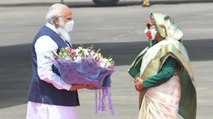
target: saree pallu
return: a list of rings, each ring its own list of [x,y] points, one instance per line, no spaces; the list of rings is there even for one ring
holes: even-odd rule
[[[178,118],[179,100],[180,102],[181,92],[181,88],[180,79],[178,75],[174,75],[171,79],[161,85],[148,89],[143,98],[143,102],[142,103],[139,114],[138,119],[176,119]]]
[[[186,51],[184,46],[178,41],[177,41],[170,39],[165,39],[147,50],[141,55],[142,59],[141,64],[137,63],[133,65],[131,65],[131,67],[129,71],[130,74],[135,74],[135,72],[130,72],[131,71],[136,68],[137,70],[133,70],[136,71],[140,71],[140,77],[145,80],[149,77],[158,73],[158,72],[161,68],[166,60],[170,56],[174,58],[179,62],[180,66],[179,70],[178,68],[179,83],[182,87],[179,89],[181,96],[180,94],[180,98],[176,98],[179,100],[178,106],[175,110],[177,109],[179,114],[185,119],[195,119],[196,117],[197,100],[196,96],[195,81],[192,69],[189,60],[188,55]],[[141,119],[175,119],[176,117],[163,118],[157,117],[159,118],[155,118],[150,115],[149,116],[150,112],[155,113],[162,113],[156,115],[161,115],[165,113],[163,109],[163,111],[155,111],[159,107],[163,107],[165,104],[165,108],[167,108],[167,106],[171,106],[172,109],[174,107],[165,99],[169,99],[174,95],[165,95],[167,91],[165,93],[158,93],[165,89],[166,88],[170,91],[174,90],[174,86],[170,86],[166,87],[163,85],[169,85],[167,84],[161,84],[165,88],[156,88],[159,90],[153,90],[157,87],[153,88],[149,88],[147,92],[140,92],[139,99],[139,107],[143,106],[143,108],[148,108],[146,109],[141,109],[140,112],[140,116],[142,112],[145,117],[138,116],[142,118],[138,118]],[[137,69],[138,64],[142,67],[139,69]],[[158,98],[159,94],[164,96],[159,97]],[[148,104],[153,101],[154,99],[154,103]],[[159,101],[156,100],[161,100],[164,99],[164,101]],[[155,104],[155,105],[154,109],[152,106]],[[152,96],[150,95],[155,96],[157,97],[151,97]],[[170,113],[172,113],[171,110],[170,108]],[[177,114],[175,111],[174,115]],[[157,104],[158,102],[159,102],[158,107]],[[130,75],[133,76],[135,75]]]

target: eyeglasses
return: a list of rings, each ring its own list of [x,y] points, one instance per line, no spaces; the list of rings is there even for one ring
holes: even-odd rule
[[[72,17],[68,17],[67,19],[66,17],[66,20],[71,21],[72,19]]]
[[[147,28],[150,29],[151,26],[148,22],[147,24]]]
[[[153,26],[155,25],[153,24],[147,23],[146,27],[149,29]]]
[[[65,18],[65,20],[70,21],[72,20],[72,17],[69,17]],[[57,17],[62,17],[63,18],[65,16],[59,16]]]

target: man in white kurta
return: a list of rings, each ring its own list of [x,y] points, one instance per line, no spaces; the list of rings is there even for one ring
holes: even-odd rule
[[[33,76],[30,88],[28,102],[27,113],[26,118],[29,119],[77,119],[77,113],[76,108],[79,104],[78,95],[76,90],[86,88],[88,87],[84,85],[70,85],[64,82],[61,78],[59,74],[53,70],[53,64],[50,59],[49,59],[44,56],[50,56],[52,51],[58,52],[56,51],[62,47],[71,47],[70,43],[70,38],[68,33],[73,29],[74,22],[72,19],[72,13],[70,9],[66,5],[60,4],[53,4],[50,8],[46,16],[47,23],[38,33],[35,38],[33,42],[32,55],[33,63],[32,68],[33,66]]]

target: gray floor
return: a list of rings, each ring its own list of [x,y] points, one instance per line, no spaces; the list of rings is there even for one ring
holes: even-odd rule
[[[213,94],[212,90],[213,80],[213,57],[212,53],[213,47],[213,23],[211,19],[213,19],[213,2],[205,3],[201,1],[181,0],[174,2],[163,0],[152,0],[153,6],[144,9],[140,4],[140,0],[121,0],[117,6],[109,7],[97,7],[89,0],[72,0],[71,2],[67,0],[66,2],[72,9],[74,13],[75,29],[71,34],[73,43],[75,47],[82,43],[87,45],[94,44],[95,48],[102,48],[102,51],[105,56],[112,55],[116,63],[117,72],[112,76],[113,84],[111,90],[114,107],[116,112],[115,116],[111,116],[110,111],[102,112],[95,114],[94,92],[89,90],[83,90],[79,91],[81,106],[78,107],[79,119],[133,119],[137,118],[138,110],[137,98],[137,93],[134,88],[133,79],[128,75],[127,70],[135,56],[147,45],[147,41],[143,32],[146,24],[146,19],[150,12],[165,12],[171,15],[184,33],[184,44],[187,48],[193,67],[197,85],[198,106],[197,115],[197,119],[212,119],[213,115]],[[26,111],[27,94],[32,72],[31,69],[30,49],[32,40],[38,30],[45,22],[44,18],[49,6],[59,0],[54,0],[50,2],[50,0],[1,0],[0,5],[0,37],[1,35],[0,44],[0,117],[2,119],[24,119]]]

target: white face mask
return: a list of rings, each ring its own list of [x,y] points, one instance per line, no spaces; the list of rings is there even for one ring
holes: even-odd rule
[[[68,22],[65,24],[65,29],[67,32],[71,32],[73,30],[74,26],[74,20],[72,20]]]
[[[157,33],[157,30],[155,29],[150,29],[146,28],[144,32],[150,41],[151,40],[155,40],[155,37]]]
[[[65,24],[62,18],[60,19],[59,20],[59,27],[57,29],[59,34],[62,38],[63,39],[67,41],[70,41],[70,37],[68,32],[70,29],[68,29],[69,27],[69,25],[67,25],[68,22]],[[73,29],[73,25],[71,23],[71,30]],[[67,30],[66,28],[64,27],[67,27]],[[69,22],[71,22],[70,20]]]
[[[155,39],[157,32],[158,31],[154,29],[150,29],[146,28],[144,32],[148,38],[149,40],[149,46],[152,47],[155,43],[156,45],[156,40]]]

